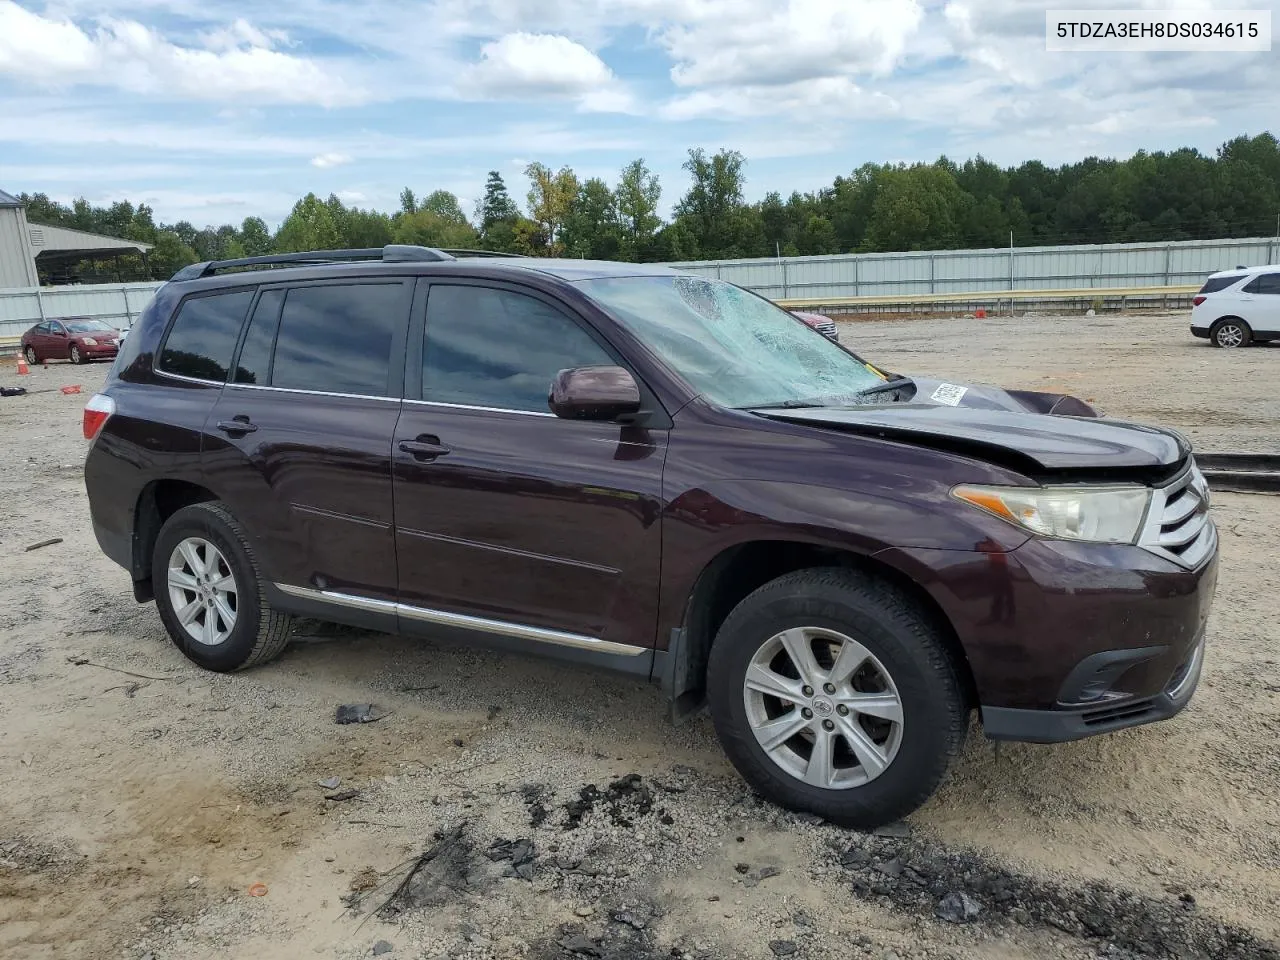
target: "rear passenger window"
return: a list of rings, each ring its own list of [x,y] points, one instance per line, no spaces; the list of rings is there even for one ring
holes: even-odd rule
[[[263,292],[253,312],[241,351],[233,382],[244,384],[267,385],[269,380],[272,351],[284,298],[284,290],[272,289]]]
[[[1217,292],[1225,289],[1233,285],[1242,278],[1238,275],[1234,276],[1209,278],[1198,292],[1204,294]]]
[[[225,382],[242,322],[254,295],[253,288],[244,290],[188,299],[183,302],[169,332],[159,358],[158,369],[164,372],[203,380]]]
[[[562,369],[593,365],[611,365],[616,361],[568,316],[535,298],[503,290],[471,286],[433,285],[429,295],[424,351],[423,400],[511,410],[549,412],[548,395],[552,379]]]
[[[1259,275],[1244,288],[1244,292],[1259,294],[1280,294],[1280,272]]]
[[[398,330],[407,323],[407,305],[404,284],[399,282],[301,287],[288,289],[280,319],[271,376],[272,387],[378,396],[387,395],[392,343]]]

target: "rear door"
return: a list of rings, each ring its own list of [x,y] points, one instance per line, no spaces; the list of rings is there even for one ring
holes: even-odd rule
[[[255,305],[233,371],[207,426],[204,461],[210,484],[256,537],[273,580],[289,593],[317,599],[318,591],[338,594],[336,602],[360,608],[362,599],[393,603],[396,589],[390,456],[392,436],[400,408],[404,347],[413,282],[402,278],[350,279],[264,286]]]
[[[1280,337],[1280,272],[1259,274],[1243,288],[1242,296],[1247,302],[1245,317],[1255,335],[1259,337]]]
[[[471,616],[488,622],[483,629],[531,640],[618,653],[653,645],[660,559],[660,491],[668,431],[597,422],[561,420],[550,413],[547,398],[552,377],[562,368],[619,362],[617,355],[583,320],[553,300],[519,287],[450,279],[429,284],[424,321],[417,309],[410,339],[405,405],[396,434],[395,465],[396,531],[402,622],[459,623]]]

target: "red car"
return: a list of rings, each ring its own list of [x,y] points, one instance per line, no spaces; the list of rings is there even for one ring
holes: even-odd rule
[[[808,326],[816,330],[835,342],[839,342],[839,338],[836,323],[830,318],[824,315],[807,312],[791,311],[792,314]]]
[[[115,358],[122,338],[121,332],[101,320],[86,318],[64,318],[39,323],[25,332],[21,339],[22,350],[29,364],[36,364],[51,359],[67,359],[77,364],[96,359]]]

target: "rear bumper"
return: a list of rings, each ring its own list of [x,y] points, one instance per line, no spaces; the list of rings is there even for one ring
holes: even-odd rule
[[[1184,663],[1178,667],[1162,691],[1151,697],[1123,696],[1083,707],[1042,710],[990,707],[981,710],[984,733],[990,739],[1043,743],[1065,742],[1167,719],[1177,714],[1188,704],[1198,685],[1203,665],[1205,642],[1202,636]],[[1127,661],[1133,653],[1145,654],[1147,647],[1135,651],[1112,651],[1117,665]]]
[[[1198,338],[1208,339],[1209,335],[1209,331],[1208,328],[1200,328],[1193,325],[1189,327],[1192,335]]]

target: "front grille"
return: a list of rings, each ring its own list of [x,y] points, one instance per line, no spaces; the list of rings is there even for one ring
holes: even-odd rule
[[[1216,544],[1216,531],[1209,515],[1210,498],[1208,485],[1202,473],[1192,461],[1187,469],[1168,485],[1155,490],[1145,526],[1138,544],[1154,553],[1190,569],[1196,568],[1210,556]]]
[[[814,328],[830,339],[837,340],[837,327],[834,321],[828,319],[827,321],[818,323]]]

